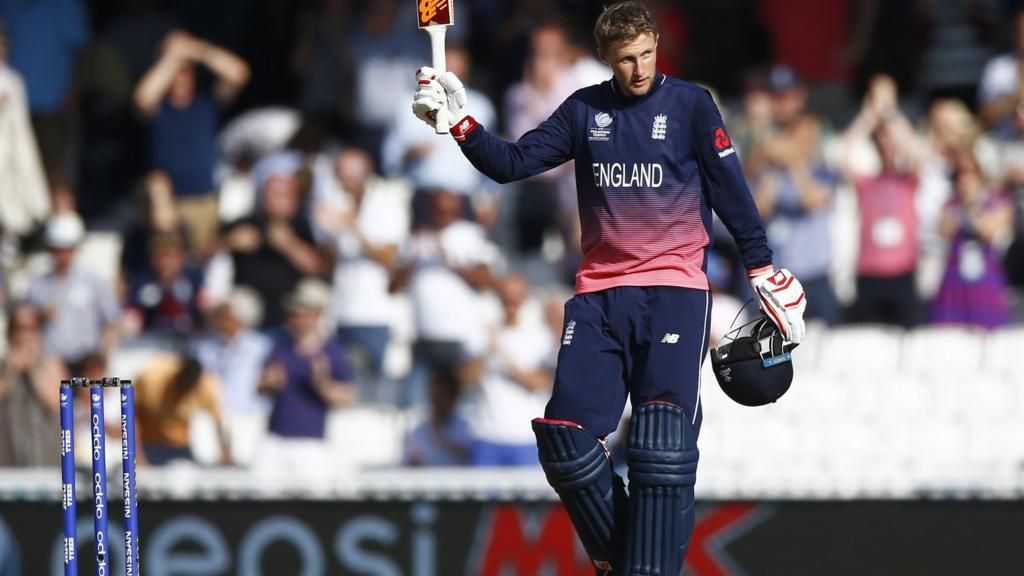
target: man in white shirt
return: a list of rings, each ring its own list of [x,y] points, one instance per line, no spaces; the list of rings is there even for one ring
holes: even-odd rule
[[[335,160],[335,175],[344,196],[332,205],[321,203],[315,212],[318,226],[331,237],[336,255],[330,318],[337,325],[338,337],[348,350],[357,353],[358,380],[364,397],[380,399],[379,388],[386,348],[389,342],[394,303],[388,289],[390,271],[396,262],[399,248],[408,238],[408,211],[404,202],[406,196],[375,174],[370,156],[360,149],[350,148],[341,152]]]
[[[530,284],[525,276],[514,274],[499,280],[496,289],[503,308],[503,323],[492,335],[488,352],[471,363],[466,375],[477,381],[477,388],[467,393],[464,399],[464,406],[474,437],[472,464],[480,466],[522,466],[539,464],[535,439],[530,422],[543,414],[553,382],[553,368],[557,351],[556,341],[537,314],[531,317],[522,310],[530,298]]]
[[[406,390],[406,403],[421,404],[425,401],[426,383],[430,373],[440,370],[459,370],[462,363],[486,350],[487,333],[484,318],[483,291],[491,287],[493,281],[491,269],[499,261],[500,252],[488,239],[482,226],[461,218],[462,204],[460,196],[451,190],[440,189],[430,195],[430,226],[416,232],[410,239],[405,252],[405,264],[396,271],[392,278],[392,289],[398,289],[407,285],[412,298],[416,331],[413,367]]]
[[[261,307],[259,297],[253,290],[243,287],[235,287],[225,301],[213,310],[212,319],[213,333],[198,342],[195,353],[205,372],[215,375],[222,385],[221,408],[227,430],[231,463],[244,466],[252,465],[265,428],[270,403],[257,391],[260,377],[271,348],[271,339],[252,328],[260,323]]]

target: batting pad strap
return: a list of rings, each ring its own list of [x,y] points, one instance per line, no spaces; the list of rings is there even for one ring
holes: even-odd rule
[[[638,408],[632,419],[627,448],[630,481],[653,486],[691,486],[695,484],[699,452],[696,446],[696,436],[689,420],[681,408],[673,404],[662,402],[648,402]]]
[[[628,455],[630,481],[652,486],[679,487],[691,486],[695,484],[697,465],[699,454],[696,448],[691,450],[667,452],[658,450],[646,450],[630,448]]]
[[[451,128],[451,133],[457,142],[465,142],[469,133],[476,129],[479,125],[477,121],[471,116],[467,115],[453,126]]]

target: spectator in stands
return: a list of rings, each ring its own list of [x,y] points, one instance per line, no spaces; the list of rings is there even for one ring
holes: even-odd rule
[[[50,194],[31,124],[25,85],[19,73],[8,66],[7,49],[7,37],[4,23],[0,20],[0,174],[4,174],[0,181],[0,228],[3,232],[24,236],[43,223],[50,212]]]
[[[234,53],[176,29],[164,38],[162,55],[143,77],[135,89],[134,98],[135,107],[151,122],[151,142],[152,168],[167,172],[179,201],[179,209],[191,236],[192,245],[203,255],[207,256],[216,238],[217,224],[217,202],[213,174],[216,157],[216,134],[219,127],[219,108],[228,105],[247,83],[250,74],[248,65]],[[195,65],[201,65],[215,74],[216,82],[212,88],[199,82]]]
[[[235,284],[252,288],[260,295],[264,307],[263,328],[280,327],[286,319],[282,301],[304,275],[323,275],[327,271],[326,260],[315,244],[312,228],[302,209],[303,204],[298,173],[301,168],[301,159],[295,153],[278,153],[265,158],[255,168],[256,178],[260,185],[261,195],[257,212],[229,225],[225,234],[224,243],[232,258]]]
[[[339,132],[350,128],[353,118],[353,100],[356,87],[354,68],[356,62],[351,59],[349,39],[358,26],[352,17],[353,9],[350,0],[326,0],[311,8],[299,20],[299,35],[292,61],[301,78],[300,106],[305,116],[313,118],[332,132]]]
[[[269,403],[258,391],[259,380],[271,348],[270,338],[252,329],[260,322],[261,304],[258,296],[252,290],[242,287],[235,287],[224,302],[213,308],[211,316],[211,333],[196,344],[196,356],[206,372],[215,376],[221,384],[222,396],[221,408],[228,436],[232,463],[245,466],[251,465],[255,458],[258,441],[266,427],[266,417],[269,411]]]
[[[472,436],[469,425],[456,408],[460,387],[459,379],[454,373],[447,371],[440,371],[433,374],[430,381],[429,400],[430,404],[429,411],[424,421],[413,428],[408,434],[405,440],[403,463],[408,466],[458,466],[470,463]]]
[[[767,72],[757,70],[746,74],[743,81],[742,112],[729,118],[729,135],[732,142],[739,152],[744,162],[744,168],[748,175],[756,174],[761,168],[753,162],[758,158],[755,152],[761,142],[771,137],[774,131],[773,104],[772,94],[769,89],[769,76]]]
[[[345,195],[346,204],[337,206],[318,205],[315,213],[318,224],[333,239],[336,257],[331,315],[337,326],[337,336],[349,352],[355,352],[362,361],[357,363],[360,385],[367,398],[377,397],[386,349],[390,339],[390,326],[395,312],[393,299],[388,290],[390,272],[397,260],[398,250],[406,241],[409,229],[407,211],[402,198],[388,183],[374,174],[372,160],[368,154],[356,147],[341,151],[335,162],[336,177]]]
[[[491,334],[489,350],[466,365],[463,376],[477,387],[473,392],[465,395],[465,413],[472,427],[474,439],[471,462],[479,466],[522,466],[539,464],[535,438],[530,423],[533,418],[542,417],[553,382],[553,369],[557,349],[556,342],[539,318],[529,318],[522,309],[530,297],[531,285],[525,276],[514,274],[497,281],[496,290],[502,305],[503,317],[501,325]]]
[[[153,465],[161,465],[180,460],[195,461],[191,448],[190,423],[197,413],[205,412],[213,418],[219,433],[222,461],[226,464],[229,452],[220,410],[221,405],[219,383],[211,374],[204,372],[200,363],[193,357],[174,354],[160,354],[149,361],[134,382],[137,425],[137,448],[140,462]]]
[[[185,243],[186,252],[191,252],[189,248],[187,230],[182,222],[175,197],[172,183],[166,173],[159,171],[150,171],[143,180],[139,194],[138,215],[135,224],[125,233],[121,256],[121,270],[126,282],[131,283],[135,276],[152,272],[149,248],[152,238],[159,235],[174,234],[179,236]]]
[[[0,363],[0,439],[0,466],[33,467],[56,467],[59,460],[57,446],[52,440],[58,433],[58,401],[57,388],[61,379],[67,376],[64,364],[44,347],[42,332],[42,315],[38,309],[27,303],[19,303],[10,311],[7,327],[7,355]]]
[[[356,401],[355,387],[351,384],[353,375],[343,349],[336,339],[325,335],[321,323],[323,311],[330,305],[331,288],[318,279],[306,278],[300,281],[286,300],[288,314],[287,333],[272,349],[261,376],[259,390],[273,399],[269,423],[269,435],[256,462],[256,469],[262,473],[279,474],[284,470],[309,480],[324,479],[328,457],[325,450],[326,418],[329,409],[346,405]]]
[[[757,180],[755,188],[755,201],[767,227],[769,240],[775,253],[776,262],[801,277],[807,297],[807,318],[818,318],[831,325],[839,321],[839,306],[830,284],[831,240],[830,224],[834,193],[838,178],[823,162],[819,154],[820,124],[814,116],[804,114],[790,123],[778,144],[774,162]]]
[[[24,80],[36,136],[55,204],[64,210],[73,209],[74,201],[68,185],[73,145],[73,127],[79,91],[78,80],[81,76],[82,52],[89,39],[88,18],[79,0],[40,0],[36,1],[0,1],[0,17],[7,25],[11,66],[19,73]]]
[[[741,132],[749,149],[744,160],[745,170],[752,177],[756,177],[773,164],[785,164],[789,155],[793,125],[801,120],[807,115],[809,94],[807,86],[802,77],[789,65],[776,65],[769,70],[765,79],[770,96],[770,124],[766,125],[764,102],[755,96],[748,111],[752,113],[751,121],[757,122],[758,130],[746,133]],[[818,118],[818,138],[816,154],[821,158],[831,136],[822,119]]]
[[[45,231],[45,239],[53,259],[53,270],[32,280],[28,295],[29,301],[43,312],[45,323],[45,339],[47,349],[58,355],[74,376],[79,373],[80,363],[88,354],[99,353],[108,358],[117,344],[120,311],[111,287],[84,266],[73,263],[76,249],[85,236],[85,227],[77,214],[67,212],[54,215],[48,222]]]
[[[459,193],[465,200],[465,215],[483,222],[492,222],[497,203],[485,191],[491,182],[472,166],[462,153],[454,139],[440,138],[411,114],[400,114],[393,120],[384,140],[381,156],[383,171],[389,177],[408,177],[414,187],[413,208],[413,228],[419,228],[427,224],[429,217],[429,191],[443,187]],[[450,45],[445,52],[448,70],[456,74],[466,85],[470,84],[470,56],[464,47]],[[468,97],[473,99],[474,116],[483,125],[494,125],[497,119],[490,98],[471,88],[467,88]]]
[[[993,57],[985,66],[978,86],[977,103],[981,119],[988,127],[994,127],[1006,120],[1013,118],[1017,106],[1022,97],[1021,68],[1024,62],[1021,57],[1024,52],[1024,9],[1019,9],[1014,17],[1014,48],[1012,52]]]
[[[857,261],[857,298],[851,311],[849,321],[894,324],[908,329],[918,322],[921,308],[915,281],[918,258],[919,225],[916,204],[920,169],[926,152],[926,144],[916,133],[897,105],[897,91],[895,83],[888,77],[880,76],[873,79],[860,112],[844,134],[841,160],[845,174],[855,187],[859,210],[859,247]],[[856,165],[856,147],[870,138],[879,164],[878,170],[860,171]]]
[[[1024,313],[1024,100],[1019,100],[1011,119],[996,126],[979,140],[975,147],[975,152],[985,175],[991,182],[1007,191],[1009,198],[1015,205],[1015,222],[1013,238],[1005,250],[1004,262],[1009,282],[1018,289],[1018,297],[1014,298],[1019,313]]]
[[[529,56],[524,64],[522,81],[510,87],[505,95],[504,118],[508,135],[515,140],[545,120],[572,92],[581,87],[572,72],[572,53],[567,32],[561,25],[549,24],[538,28],[531,34]],[[551,230],[561,230],[575,213],[575,180],[571,162],[524,181],[517,189],[514,202],[515,228],[519,253],[536,255],[543,244],[546,233]],[[573,200],[559,203],[562,197]]]
[[[403,20],[396,0],[378,0],[367,4],[361,25],[356,27],[349,39],[350,55],[355,74],[355,119],[359,128],[357,144],[371,153],[378,161],[384,133],[399,112],[408,112],[408,104],[405,94],[415,86],[407,71],[422,66],[430,51],[427,37]]]
[[[128,285],[128,304],[125,313],[127,322],[132,328],[132,332],[142,331],[157,337],[187,337],[197,332],[201,327],[202,320],[201,313],[204,306],[202,271],[189,263],[182,237],[172,232],[151,237],[149,242],[150,262],[151,271],[137,275]]]
[[[991,329],[1007,324],[1010,319],[1009,293],[997,246],[1006,239],[1012,228],[1013,208],[1005,193],[987,186],[973,154],[968,151],[963,153],[958,160],[955,182],[956,192],[954,198],[945,207],[940,224],[940,232],[950,243],[945,274],[932,306],[932,320],[939,324],[966,324]]]
[[[406,247],[403,264],[392,275],[392,289],[397,290],[408,285],[412,298],[416,327],[416,341],[414,345],[414,364],[405,393],[404,403],[419,404],[424,403],[428,374],[437,371],[458,371],[465,360],[482,352],[486,345],[486,331],[483,318],[482,291],[491,287],[493,281],[491,267],[497,263],[499,255],[495,246],[488,241],[484,230],[480,225],[460,218],[462,206],[460,195],[441,188],[431,194],[431,226],[415,233]]]

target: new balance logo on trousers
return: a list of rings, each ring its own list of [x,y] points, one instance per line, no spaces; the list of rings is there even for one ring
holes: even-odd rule
[[[667,333],[662,337],[661,343],[676,344],[679,340],[679,334],[673,333]]]

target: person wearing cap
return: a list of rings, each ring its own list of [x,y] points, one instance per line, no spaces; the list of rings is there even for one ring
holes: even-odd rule
[[[304,276],[323,276],[328,270],[328,260],[315,243],[312,225],[302,212],[303,202],[298,173],[302,168],[302,161],[298,154],[285,152],[268,156],[253,169],[260,191],[259,204],[255,213],[229,224],[224,235],[224,244],[231,257],[234,273],[234,283],[254,290],[263,301],[264,310],[261,328],[272,329],[280,326],[286,321],[286,311],[281,302]]]
[[[326,454],[325,446],[326,418],[329,409],[350,404],[356,400],[355,387],[351,383],[353,374],[343,349],[335,339],[327,336],[322,325],[322,314],[331,301],[331,290],[323,281],[313,278],[303,278],[285,300],[287,315],[286,334],[271,351],[260,378],[259,390],[273,399],[268,428],[269,433],[256,465],[257,471],[274,475],[286,470],[312,482],[323,479],[327,472],[325,468]]]
[[[270,339],[252,328],[259,324],[263,308],[258,295],[245,287],[235,287],[227,298],[213,309],[210,324],[212,331],[197,343],[195,353],[205,371],[215,375],[222,384],[222,411],[227,429],[232,462],[239,465],[248,465],[253,462],[258,443],[265,429],[269,405],[267,398],[259,394],[258,387],[262,371],[271,348]]]
[[[85,227],[78,215],[66,212],[55,215],[48,221],[45,231],[45,240],[53,258],[53,270],[33,279],[28,294],[29,301],[43,311],[46,323],[45,336],[46,346],[64,361],[72,375],[78,375],[82,362],[87,356],[98,353],[108,358],[117,344],[120,311],[112,287],[85,267],[73,264],[76,248],[85,237]]]

